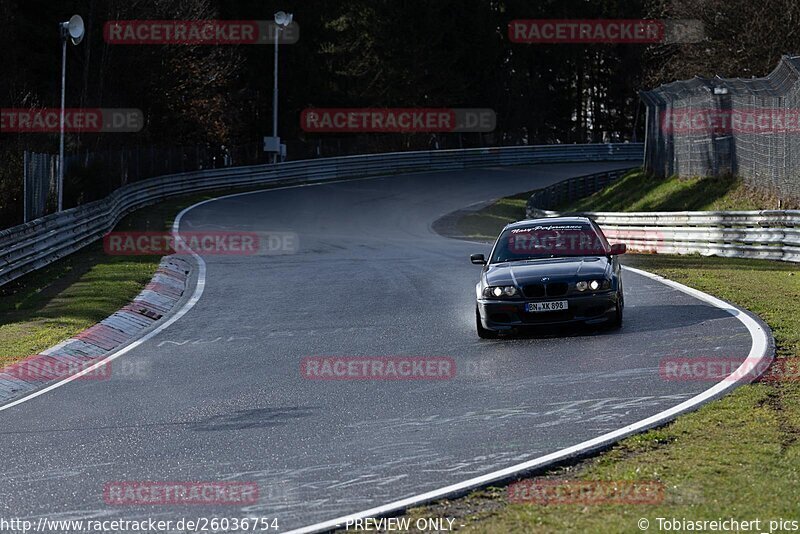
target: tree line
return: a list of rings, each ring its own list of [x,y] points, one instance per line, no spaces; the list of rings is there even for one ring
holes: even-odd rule
[[[80,45],[68,47],[67,107],[140,108],[146,120],[140,133],[69,134],[67,152],[137,146],[233,146],[258,143],[262,136],[271,134],[273,51],[272,45],[209,46],[115,45],[103,40],[105,21],[140,19],[201,19],[270,20],[277,10],[291,11],[300,27],[300,41],[280,48],[279,132],[294,159],[332,154],[430,148],[431,134],[322,134],[305,132],[300,126],[300,112],[309,107],[365,107],[492,108],[498,121],[494,133],[443,134],[435,142],[440,148],[640,140],[643,114],[637,91],[694,75],[761,76],[773,69],[782,53],[800,53],[800,4],[794,0],[592,0],[443,0],[435,3],[416,0],[320,0],[316,1],[226,0],[69,0],[57,3],[44,0],[0,0],[0,35],[4,72],[0,79],[0,98],[4,108],[58,107],[60,94],[60,43],[56,24],[77,12],[86,20],[86,37]],[[706,38],[694,44],[522,44],[509,42],[507,27],[511,19],[701,19]],[[57,135],[0,132],[0,225],[19,222],[21,207],[21,151],[56,152]]]

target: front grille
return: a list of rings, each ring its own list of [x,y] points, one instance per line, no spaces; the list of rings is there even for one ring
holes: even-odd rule
[[[561,282],[555,282],[548,284],[531,284],[523,286],[522,290],[525,297],[528,298],[557,297],[566,295],[569,287],[567,283]]]
[[[526,298],[539,298],[545,296],[545,289],[543,284],[530,284],[522,287],[523,292]]]
[[[562,296],[566,294],[568,290],[568,284],[561,282],[559,283],[552,283],[547,285],[546,291],[548,297],[553,297]]]

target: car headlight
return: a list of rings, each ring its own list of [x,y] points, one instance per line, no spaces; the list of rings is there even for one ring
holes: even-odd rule
[[[516,296],[518,292],[516,286],[489,286],[484,289],[483,293],[484,297],[491,298],[500,298],[504,296],[512,297]]]
[[[579,281],[576,284],[576,288],[579,292],[583,292],[589,290],[595,291],[600,290],[605,290],[610,289],[611,285],[611,281],[606,279],[597,279],[599,280]]]

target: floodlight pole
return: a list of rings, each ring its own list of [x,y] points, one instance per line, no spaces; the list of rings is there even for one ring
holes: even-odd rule
[[[278,135],[278,54],[280,25],[276,23],[275,26],[274,66],[274,76],[273,99],[273,138],[277,139]],[[273,152],[273,163],[277,163],[279,158],[280,146],[278,144],[278,152]]]
[[[57,186],[58,196],[58,204],[57,211],[61,212],[63,208],[63,192],[64,170],[64,148],[65,126],[65,93],[66,71],[67,32],[65,24],[61,22],[60,26],[62,45],[62,60],[60,122],[59,124],[60,134],[59,159],[58,162],[58,182]]]
[[[73,15],[68,21],[59,23],[60,37],[62,41],[62,60],[61,83],[61,100],[59,130],[60,135],[59,146],[58,175],[58,181],[57,185],[58,195],[58,212],[62,211],[63,207],[64,158],[65,115],[66,62],[67,40],[68,38],[76,45],[80,43],[84,36],[85,30],[82,18],[77,15]]]

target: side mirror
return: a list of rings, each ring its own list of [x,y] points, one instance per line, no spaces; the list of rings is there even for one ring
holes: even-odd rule
[[[610,255],[618,255],[625,254],[627,249],[627,248],[626,244],[622,243],[611,244]]]
[[[486,260],[484,255],[482,254],[471,254],[470,259],[472,264],[480,265],[484,265],[486,264]]]

